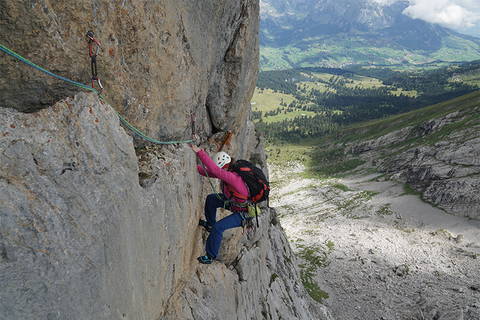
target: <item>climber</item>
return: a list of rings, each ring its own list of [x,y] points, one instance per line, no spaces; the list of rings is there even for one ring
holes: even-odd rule
[[[91,77],[92,84],[92,88],[94,88],[94,81],[97,81],[100,88],[99,92],[101,92],[103,89],[102,83],[98,77],[97,73],[97,69],[96,58],[98,54],[100,47],[100,43],[94,36],[94,32],[92,31],[88,31],[86,35],[88,43],[89,51],[89,55],[91,59],[91,66],[92,78]],[[93,47],[94,43],[96,47],[93,51]]]
[[[230,156],[224,152],[219,152],[214,156],[215,161],[211,159],[205,151],[192,144],[191,147],[201,161],[203,165],[197,167],[199,173],[204,176],[220,179],[222,182],[222,189],[223,193],[214,193],[207,196],[205,203],[205,216],[206,220],[200,220],[199,225],[203,227],[210,232],[206,242],[206,255],[197,258],[200,263],[205,264],[210,264],[217,257],[220,247],[224,231],[233,228],[240,227],[252,219],[248,214],[248,210],[246,206],[247,201],[249,194],[249,190],[246,184],[238,174],[229,170],[234,162]],[[216,222],[216,212],[217,208],[225,208],[233,213]]]

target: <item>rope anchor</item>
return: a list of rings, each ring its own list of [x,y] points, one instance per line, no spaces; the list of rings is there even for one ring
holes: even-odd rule
[[[92,88],[94,88],[94,83],[96,80],[100,88],[99,92],[101,93],[103,89],[103,87],[99,77],[98,78],[97,69],[97,62],[96,58],[100,49],[100,43],[94,36],[94,32],[89,30],[86,34],[87,40],[88,41],[89,55],[91,59],[91,65],[92,79],[91,77],[92,84]],[[93,48],[94,44],[95,46],[95,51]]]
[[[48,75],[81,88],[90,91],[97,93],[99,97],[103,102],[104,99],[99,90],[84,84],[67,78],[56,74],[49,71],[44,68],[39,66],[3,45],[0,43],[0,51],[1,51],[22,62],[31,67]],[[192,143],[194,140],[183,140],[165,141],[161,141],[147,136],[141,131],[132,125],[123,117],[117,112],[116,112],[119,119],[121,123],[129,129],[135,134],[141,138],[147,141],[155,144],[164,145],[175,144]],[[98,81],[100,86],[102,84]]]

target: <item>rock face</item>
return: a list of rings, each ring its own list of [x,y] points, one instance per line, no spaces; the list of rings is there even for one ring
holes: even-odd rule
[[[372,163],[394,179],[408,184],[421,193],[423,199],[450,213],[480,220],[480,196],[478,192],[480,185],[480,123],[477,115],[480,110],[478,106],[479,98],[475,96],[471,102],[472,108],[452,112],[435,119],[427,120],[420,125],[404,128],[372,140],[350,146],[350,153],[359,154],[364,159]]]
[[[1,169],[0,192],[0,272],[0,313],[3,319],[206,319],[310,319],[321,318],[321,308],[312,313],[292,262],[293,256],[273,210],[263,216],[255,236],[248,241],[238,229],[226,233],[221,260],[209,266],[199,265],[194,258],[203,253],[202,230],[196,225],[202,214],[203,199],[210,190],[195,171],[195,156],[188,147],[176,146],[142,148],[136,154],[132,140],[120,126],[114,110],[94,95],[81,93],[37,113],[27,114],[8,109],[1,109],[0,165]],[[140,185],[143,173],[147,172],[146,167],[150,169],[147,184]]]
[[[219,261],[207,266],[197,264],[196,257],[203,254],[205,234],[196,224],[202,215],[205,196],[212,191],[207,181],[196,173],[196,157],[186,145],[154,146],[131,138],[120,125],[115,111],[119,111],[135,125],[157,139],[189,139],[194,129],[200,144],[210,152],[216,152],[215,142],[224,137],[220,131],[231,129],[235,136],[225,149],[235,157],[250,159],[265,168],[265,157],[262,144],[249,117],[258,61],[258,2],[253,0],[216,2],[164,1],[55,3],[42,1],[20,3],[7,0],[0,4],[0,42],[54,72],[75,80],[88,79],[89,64],[84,36],[87,29],[95,30],[104,48],[99,59],[100,73],[104,79],[106,98],[103,102],[93,93],[78,93],[76,89],[37,73],[8,57],[0,60],[2,107],[0,113],[0,319],[330,319],[327,311],[310,301],[298,279],[291,251],[273,210],[266,210],[256,234],[248,238],[238,229],[226,232]],[[190,121],[192,112],[196,115],[193,129]]]
[[[156,1],[152,0],[111,2],[94,2],[83,0],[68,3],[43,1],[23,2],[8,0],[0,4],[0,42],[35,63],[53,72],[76,81],[90,83],[90,62],[85,34],[89,30],[93,30],[102,47],[98,60],[98,73],[106,88],[104,93],[114,108],[127,116],[135,125],[153,135],[162,137],[185,135],[184,129],[190,125],[190,113],[196,113],[199,133],[214,130],[236,129],[242,126],[248,116],[244,106],[253,92],[258,68],[258,23],[259,5],[257,0],[227,1],[221,2],[210,0],[200,2],[168,0]],[[2,95],[0,107],[12,107],[22,111],[34,111],[51,105],[58,100],[78,92],[77,88],[36,71],[9,57],[0,59],[0,91]]]

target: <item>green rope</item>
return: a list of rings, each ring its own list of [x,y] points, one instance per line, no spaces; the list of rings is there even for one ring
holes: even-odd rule
[[[223,200],[219,195],[219,193],[215,192],[215,187],[212,182],[209,175],[207,170],[204,164],[200,161],[202,167],[204,171],[208,181],[212,189],[212,191],[216,196],[219,200],[225,201],[224,204],[224,208],[226,208],[226,202],[230,200]]]
[[[81,88],[87,90],[97,93],[100,99],[105,100],[98,90],[82,83],[75,81],[53,73],[37,65],[29,60],[25,58],[1,44],[0,45],[0,51],[1,51],[40,71],[60,80],[64,81]],[[121,122],[125,126],[138,136],[145,140],[155,144],[159,144],[164,145],[171,144],[192,143],[193,140],[166,141],[160,141],[156,139],[149,137],[141,131],[132,125],[123,117],[117,112],[116,112]]]
[[[138,129],[132,125],[123,117],[117,112],[117,114],[119,118],[123,125],[124,125],[133,132],[137,135],[145,140],[155,144],[167,145],[172,144],[174,144],[193,143],[193,140],[189,140],[169,141],[160,141],[156,139],[147,136],[142,132]]]
[[[61,80],[82,88],[87,90],[92,91],[98,94],[98,91],[94,88],[92,88],[82,83],[75,81],[69,79],[55,74],[39,66],[6,47],[1,44],[0,45],[0,51],[2,51],[17,59],[26,64],[34,68],[51,76]]]

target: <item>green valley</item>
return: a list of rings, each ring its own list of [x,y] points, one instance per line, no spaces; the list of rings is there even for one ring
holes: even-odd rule
[[[338,35],[334,38],[329,37],[304,39],[299,43],[291,44],[285,47],[262,46],[261,53],[261,69],[265,71],[294,68],[323,66],[332,67],[345,67],[353,64],[388,65],[409,65],[413,67],[432,62],[442,62],[447,63],[476,60],[480,58],[480,45],[478,39],[465,39],[456,35],[450,35],[442,40],[441,45],[436,50],[417,50],[387,45],[376,46],[371,43],[372,39],[359,36],[353,39],[351,35],[344,37]]]
[[[255,93],[252,99],[253,117],[259,129],[269,141],[297,142],[309,138],[314,138],[336,133],[340,128],[360,122],[383,118],[393,115],[407,112],[448,100],[477,90],[480,85],[480,61],[461,64],[455,64],[437,68],[427,65],[422,68],[402,70],[396,67],[351,66],[347,69],[329,68],[306,68],[283,70],[265,71],[260,73]]]

